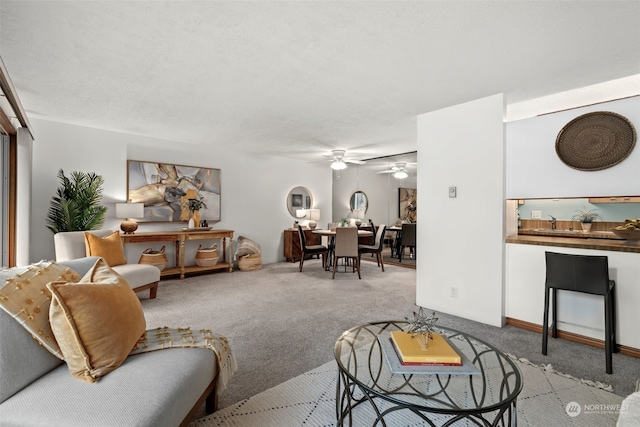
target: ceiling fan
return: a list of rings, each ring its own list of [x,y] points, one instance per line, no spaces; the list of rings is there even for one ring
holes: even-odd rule
[[[349,163],[361,165],[367,162],[363,160],[352,159],[345,156],[346,152],[345,150],[332,150],[331,155],[326,157],[330,157],[332,162],[330,167],[335,170],[341,170],[347,167],[346,163]]]
[[[408,164],[404,162],[398,162],[394,164],[394,165],[391,169],[383,171],[378,172],[379,174],[390,173],[391,173],[394,178],[399,179],[404,179],[408,177],[407,166]]]

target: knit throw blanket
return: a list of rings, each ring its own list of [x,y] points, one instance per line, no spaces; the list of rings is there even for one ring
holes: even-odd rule
[[[237,368],[237,362],[229,344],[228,339],[224,336],[215,334],[209,329],[201,329],[197,331],[192,331],[190,327],[182,328],[169,328],[165,326],[154,329],[147,330],[138,341],[130,354],[131,355],[171,348],[207,348],[213,351],[216,355],[218,367],[218,373],[216,387],[218,393],[225,390],[228,382]]]

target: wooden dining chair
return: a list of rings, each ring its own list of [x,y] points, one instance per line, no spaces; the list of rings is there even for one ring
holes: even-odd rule
[[[359,279],[361,279],[360,264],[358,248],[358,229],[355,227],[336,227],[335,246],[333,253],[333,274],[332,278],[335,279],[335,274],[337,266],[337,262],[338,258],[353,259],[353,271],[357,270]],[[345,264],[345,272],[346,270],[346,262]]]
[[[306,236],[304,231],[300,225],[298,225],[298,229],[300,242],[301,254],[299,268],[300,273],[302,270],[305,258],[309,254],[322,255],[322,264],[324,270],[326,265],[328,249],[325,245],[307,245],[306,240]]]
[[[402,228],[400,240],[400,247],[398,252],[398,256],[399,262],[402,262],[402,258],[406,247],[410,248],[411,253],[415,254],[416,250],[416,226],[415,222],[410,224],[402,224]]]
[[[375,254],[377,258],[378,266],[382,266],[382,270],[384,273],[384,267],[382,255],[384,239],[386,225],[383,224],[378,227],[377,232],[375,232],[375,239],[373,245],[358,245],[359,261],[361,257],[362,253],[368,253]]]

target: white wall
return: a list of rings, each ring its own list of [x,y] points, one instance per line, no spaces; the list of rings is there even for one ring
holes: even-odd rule
[[[513,122],[507,123],[507,198],[514,199],[541,198],[613,196],[620,195],[640,195],[640,150],[636,147],[624,161],[610,168],[599,171],[581,171],[571,168],[560,160],[555,150],[556,136],[566,124],[578,116],[595,111],[609,111],[623,115],[634,125],[637,134],[640,129],[640,96],[583,107]]]
[[[299,185],[307,187],[313,194],[315,207],[321,210],[321,223],[330,221],[331,203],[331,169],[324,164],[318,165],[283,158],[234,151],[232,141],[217,148],[204,150],[201,146],[180,142],[164,140],[77,126],[44,120],[32,119],[35,137],[33,153],[33,171],[31,261],[54,258],[53,234],[46,228],[45,220],[51,198],[59,185],[56,172],[62,168],[67,175],[74,170],[99,173],[105,179],[103,204],[108,207],[105,228],[119,229],[120,220],[114,217],[115,203],[126,201],[126,165],[128,159],[191,165],[221,169],[222,190],[222,221],[213,225],[216,229],[234,229],[234,241],[241,234],[261,244],[263,264],[283,260],[283,230],[291,226],[294,220],[286,209],[286,198],[290,189]],[[162,223],[141,223],[138,231],[177,229],[186,224]],[[127,256],[130,262],[137,262],[143,247],[127,244]],[[168,258],[172,259],[171,246],[167,245]],[[192,247],[187,250],[187,257],[196,249]]]
[[[32,200],[30,196],[32,189],[32,160],[33,142],[31,134],[27,128],[17,128],[17,174],[16,221],[16,265],[25,265],[30,263],[30,241],[32,217]]]
[[[415,172],[410,172],[409,177],[401,181],[394,178],[389,174],[378,174],[376,170],[356,165],[349,165],[347,169],[340,171],[340,178],[336,180],[334,173],[333,192],[333,219],[337,220],[350,214],[349,203],[352,194],[356,191],[363,191],[367,196],[369,203],[369,207],[365,216],[364,223],[370,218],[377,224],[394,225],[398,215],[398,189],[402,185],[406,188],[416,188],[417,180]],[[420,215],[420,203],[418,209],[418,218]],[[418,198],[419,204],[421,199],[418,191]],[[321,225],[326,228],[326,223]]]
[[[637,308],[640,304],[640,254],[634,253],[520,244],[506,244],[507,264],[507,281],[506,316],[538,325],[543,325],[545,278],[546,267],[545,258],[545,251],[580,255],[607,256],[608,260],[610,279],[616,281],[616,310],[617,344],[640,349],[640,335],[637,330],[640,323],[640,313]],[[558,291],[558,329],[602,340],[604,339],[604,297],[574,292]]]
[[[504,188],[504,129],[503,118],[504,106],[503,95],[500,94],[418,116],[418,186],[423,207],[419,211],[417,251],[417,305],[497,326],[502,326],[504,317],[504,289],[503,282],[505,193]],[[457,198],[448,198],[449,186],[457,186]],[[458,289],[458,298],[452,298],[449,291],[453,287]]]

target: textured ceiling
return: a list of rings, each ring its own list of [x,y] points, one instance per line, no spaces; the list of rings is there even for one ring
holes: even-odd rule
[[[368,158],[416,150],[416,115],[501,92],[510,104],[640,73],[640,2],[600,1],[483,2],[471,1],[380,2],[94,1],[0,1],[0,53],[29,117],[46,119],[197,144],[207,144],[314,160],[336,148],[346,149],[349,157]]]

